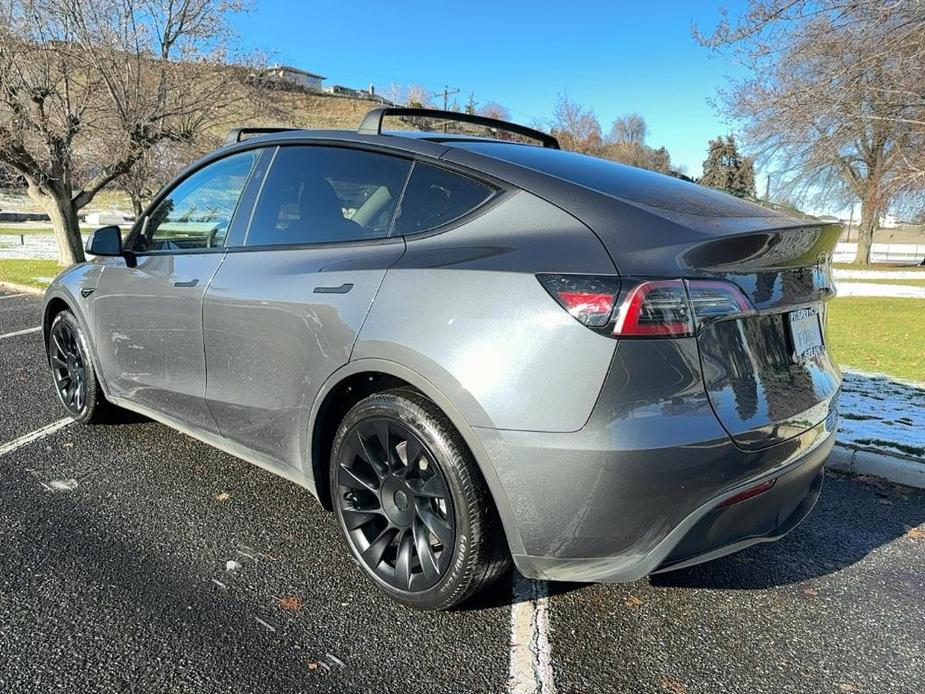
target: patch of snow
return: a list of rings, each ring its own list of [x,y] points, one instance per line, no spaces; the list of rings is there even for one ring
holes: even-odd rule
[[[22,237],[15,235],[0,235],[0,259],[57,259],[57,245],[53,234],[28,234]]]
[[[921,286],[880,284],[874,283],[850,282],[836,282],[836,288],[839,296],[857,296],[880,297],[909,298],[925,298],[925,287]]]
[[[839,408],[841,415],[838,437],[840,443],[857,448],[879,450],[925,461],[925,384],[901,381],[882,375],[846,370],[843,374],[842,394]]]
[[[925,279],[925,270],[901,270],[893,271],[871,270],[851,270],[836,268],[833,271],[833,275],[836,280],[843,279],[857,279],[861,280],[880,279],[890,279],[894,280],[907,279]]]

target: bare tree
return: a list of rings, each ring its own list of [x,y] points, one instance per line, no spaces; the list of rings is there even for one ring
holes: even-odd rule
[[[559,95],[553,114],[552,127],[552,132],[559,139],[561,146],[565,149],[588,154],[596,154],[600,153],[603,143],[600,123],[592,110],[587,109],[563,95]]]
[[[925,2],[919,0],[750,0],[747,12],[735,23],[724,19],[708,37],[694,30],[702,44],[728,52],[747,68],[748,75],[720,94],[720,110],[741,124],[743,137],[762,163],[777,169],[783,193],[822,196],[844,202],[860,198],[862,205],[858,250],[855,262],[867,265],[876,224],[889,205],[925,189],[925,21]]]
[[[143,154],[119,180],[120,187],[129,195],[135,220],[140,218],[146,205],[163,185],[179,173],[190,162],[201,156],[211,148],[210,144],[218,144],[207,140],[203,142],[197,141],[192,143],[165,141],[157,143],[147,150]]]
[[[416,108],[426,108],[432,106],[432,96],[434,95],[421,85],[414,84],[406,86],[405,93],[405,102],[409,107]]]
[[[152,147],[163,141],[189,141],[227,117],[227,106],[242,93],[236,72],[228,68],[229,14],[240,8],[236,0],[0,0],[0,160],[25,178],[29,195],[43,206],[53,222],[61,265],[84,260],[77,214],[103,188],[128,171]]]
[[[610,134],[610,141],[620,143],[628,143],[640,145],[644,145],[648,132],[648,127],[643,117],[635,112],[624,116],[618,117],[612,124]]]
[[[488,117],[500,120],[510,120],[511,117],[510,110],[506,107],[496,102],[489,102],[477,109],[479,114]]]

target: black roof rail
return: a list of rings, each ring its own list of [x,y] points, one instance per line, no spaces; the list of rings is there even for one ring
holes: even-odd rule
[[[225,137],[223,143],[225,145],[234,144],[240,142],[248,136],[255,135],[298,130],[298,128],[274,126],[262,127],[264,126],[257,126],[255,127],[244,127],[231,129]]]
[[[402,107],[383,107],[370,110],[364,118],[358,130],[359,134],[371,134],[378,135],[382,133],[382,122],[385,117],[425,117],[480,125],[517,134],[540,141],[545,148],[560,149],[558,141],[554,136],[535,129],[501,120],[474,114],[433,109]]]

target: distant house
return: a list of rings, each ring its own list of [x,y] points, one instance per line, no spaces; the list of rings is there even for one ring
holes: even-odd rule
[[[321,75],[285,65],[274,65],[266,68],[265,75],[272,79],[289,84],[305,88],[319,91],[323,91],[323,81],[327,78]]]

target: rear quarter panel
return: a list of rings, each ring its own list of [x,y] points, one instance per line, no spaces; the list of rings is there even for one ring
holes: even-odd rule
[[[534,276],[541,272],[567,272],[616,275],[616,271],[601,243],[586,227],[564,211],[526,192],[509,193],[479,216],[442,233],[421,238],[408,238],[405,256],[388,271],[354,349],[353,359],[376,358],[398,362],[422,375],[458,406],[471,426],[544,431],[576,431],[586,423],[598,396],[617,343],[580,325],[553,300]]]

